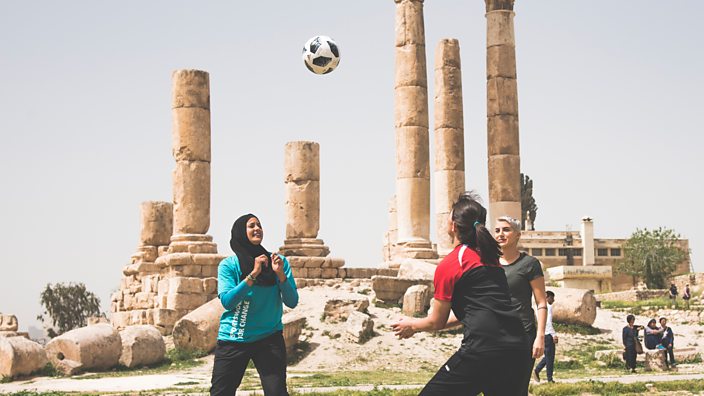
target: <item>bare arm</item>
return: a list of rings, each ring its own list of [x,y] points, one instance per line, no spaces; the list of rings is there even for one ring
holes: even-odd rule
[[[533,345],[533,349],[532,354],[533,358],[538,358],[542,356],[544,352],[544,338],[547,315],[547,304],[545,290],[545,277],[537,277],[530,282],[537,308],[536,312],[537,322],[537,335]]]
[[[451,302],[447,301],[434,300],[432,312],[427,317],[423,318],[414,318],[404,317],[391,326],[396,336],[400,338],[408,338],[417,332],[424,331],[430,331],[439,330],[445,328],[447,324],[451,309]]]

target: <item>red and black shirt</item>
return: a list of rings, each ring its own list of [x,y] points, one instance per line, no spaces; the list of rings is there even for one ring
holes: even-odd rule
[[[519,314],[519,307],[512,302],[504,270],[499,264],[487,264],[482,262],[479,253],[465,245],[459,245],[438,264],[434,277],[435,299],[450,302],[452,310],[458,319],[464,326],[464,336],[460,350],[461,353],[482,353],[496,351],[530,349]]]

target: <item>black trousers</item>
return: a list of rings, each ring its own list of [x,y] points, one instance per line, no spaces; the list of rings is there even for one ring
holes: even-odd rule
[[[661,344],[665,348],[664,352],[665,354],[665,362],[668,367],[673,364],[675,364],[673,348],[672,346],[668,346],[667,340],[663,340]],[[668,360],[668,356],[669,358],[669,363]]]
[[[631,346],[627,346],[625,349],[624,357],[626,362],[626,365],[628,369],[635,369],[636,367],[636,352],[635,347],[636,346],[632,345]]]
[[[440,369],[422,390],[419,396],[473,396],[483,392],[484,396],[518,396],[526,393],[522,379],[522,375],[527,369],[530,363],[529,355],[525,350],[509,351],[494,352],[490,354],[478,354],[463,356],[457,351]]]
[[[555,355],[555,346],[554,341],[552,335],[549,334],[544,336],[545,338],[545,349],[544,356],[538,364],[535,369],[536,372],[540,372],[544,368],[546,368],[548,382],[553,380],[554,361]]]
[[[533,349],[533,344],[535,340],[537,332],[537,329],[534,328],[528,332],[527,331],[528,355],[529,363],[524,370],[521,375],[522,375],[521,379],[523,386],[524,391],[520,394],[527,396],[528,394],[528,388],[529,386],[533,368],[535,364],[535,358],[532,357]]]
[[[259,374],[265,396],[288,396],[286,385],[286,351],[282,332],[279,331],[261,340],[251,343],[239,343],[217,340],[210,392],[210,396],[234,396],[240,384],[250,359],[252,360]]]

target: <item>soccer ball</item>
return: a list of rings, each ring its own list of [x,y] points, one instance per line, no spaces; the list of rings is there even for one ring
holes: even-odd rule
[[[334,40],[327,36],[315,36],[307,41],[304,46],[302,55],[304,63],[309,70],[316,74],[326,74],[332,72],[338,65],[340,61],[340,55],[338,47]]]

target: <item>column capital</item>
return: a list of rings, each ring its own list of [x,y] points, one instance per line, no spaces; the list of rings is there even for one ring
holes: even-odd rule
[[[504,10],[513,11],[514,5],[515,0],[485,0],[486,6],[486,13],[493,11]]]

